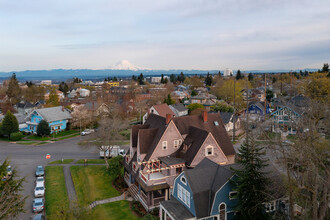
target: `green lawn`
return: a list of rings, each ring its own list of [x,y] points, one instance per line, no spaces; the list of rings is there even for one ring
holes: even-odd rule
[[[62,161],[63,160],[58,160],[47,163],[49,164],[69,164],[73,162],[75,160],[73,159],[65,159]]]
[[[46,189],[45,200],[46,214],[48,219],[52,219],[51,218],[52,213],[53,215],[58,211],[58,207],[69,207],[69,201],[66,188],[64,176],[63,167],[61,166],[46,166],[45,170],[46,172],[46,176],[45,174],[46,180],[45,179],[46,186],[45,184]]]
[[[75,134],[79,134],[79,131],[75,130],[65,130],[67,131],[62,131],[57,133],[57,136],[55,133],[55,138],[57,138],[70,135]]]
[[[34,136],[28,136],[27,139],[34,140],[42,141],[46,141],[52,139],[49,137],[43,137],[32,135]]]
[[[88,159],[88,163],[91,164],[105,164],[105,163],[104,159]],[[83,164],[84,163],[84,159],[81,159],[76,162],[78,164]]]
[[[37,142],[32,142],[34,141],[30,142],[31,141],[27,142],[17,142],[17,144],[28,145],[33,145],[39,143]]]
[[[72,177],[77,195],[78,201],[82,205],[88,205],[92,202],[96,200],[100,200],[113,197],[119,196],[120,194],[116,189],[112,187],[112,179],[106,171],[106,167],[102,165],[96,165],[94,166],[89,166],[85,167],[81,166],[71,166],[70,168]]]
[[[95,215],[95,219],[104,219],[115,220],[128,219],[133,220],[142,219],[134,215],[130,208],[129,203],[128,201],[124,200],[123,201],[119,201],[111,203],[96,206],[93,210],[93,215]]]

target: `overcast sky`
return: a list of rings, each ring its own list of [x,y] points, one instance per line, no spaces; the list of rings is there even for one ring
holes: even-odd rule
[[[217,69],[222,70],[226,68],[248,70],[294,69],[299,68],[321,68],[324,62],[330,62],[330,0],[174,0],[35,0],[0,0],[0,71],[9,71],[64,68],[76,68],[106,69],[121,60],[127,60],[136,65],[154,69]]]

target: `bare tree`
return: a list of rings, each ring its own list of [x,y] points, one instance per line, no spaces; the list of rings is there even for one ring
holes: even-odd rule
[[[287,182],[287,187],[289,199],[290,213],[290,218],[294,219],[294,205],[297,204],[303,208],[302,219],[326,219],[328,214],[330,173],[329,172],[329,141],[320,135],[320,124],[329,124],[329,111],[327,105],[322,105],[316,101],[311,101],[302,116],[293,124],[296,131],[297,132],[292,141],[283,141],[283,137],[273,139],[268,136],[269,144],[269,148],[277,158],[278,165],[282,166]]]

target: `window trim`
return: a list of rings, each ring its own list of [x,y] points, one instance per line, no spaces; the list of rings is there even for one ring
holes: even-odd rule
[[[232,191],[230,192],[229,193],[229,200],[233,200],[237,198],[233,198],[232,195],[233,194],[238,194],[238,191]]]
[[[180,178],[180,181],[185,185],[187,185],[187,181],[185,177],[184,176],[183,174]],[[183,180],[184,180],[184,181],[183,182]]]
[[[162,150],[167,150],[167,141],[163,141],[162,144]],[[165,147],[165,148],[164,149],[164,147]]]
[[[226,203],[222,202],[222,203],[221,202],[218,208],[219,212],[219,220],[221,220],[221,212],[220,214],[221,210],[220,208],[221,206],[222,205],[226,206],[224,208],[225,216],[224,220],[227,220],[227,207]]]
[[[205,150],[205,156],[213,156],[214,154],[214,147],[210,145],[206,147]],[[211,154],[208,154],[208,150],[211,149]]]

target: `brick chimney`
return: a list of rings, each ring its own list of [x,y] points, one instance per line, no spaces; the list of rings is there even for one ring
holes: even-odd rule
[[[170,121],[172,116],[170,115],[172,114],[166,114],[166,125],[168,125]]]
[[[206,123],[208,119],[208,112],[205,110],[203,110],[202,113],[203,122]]]

